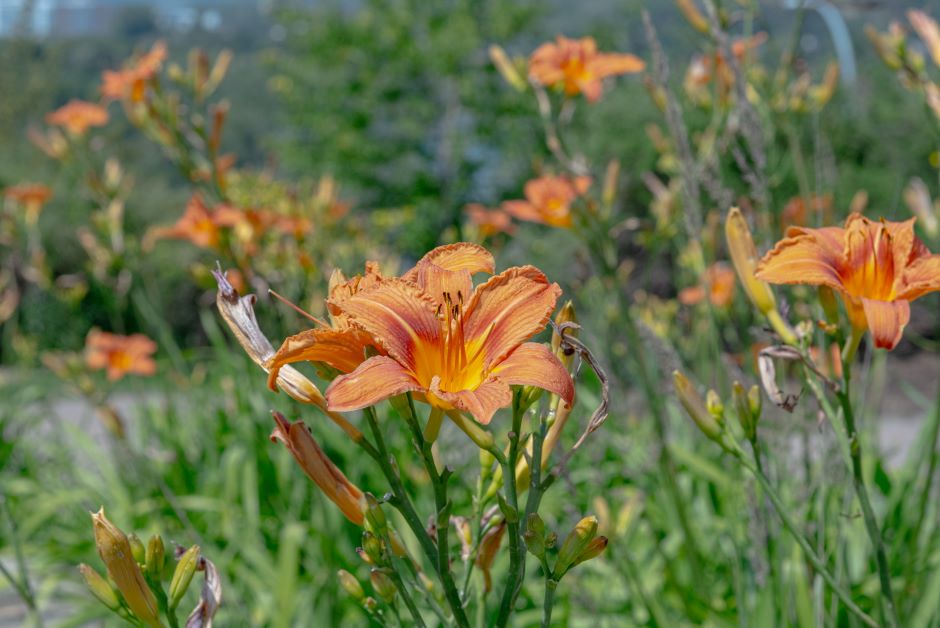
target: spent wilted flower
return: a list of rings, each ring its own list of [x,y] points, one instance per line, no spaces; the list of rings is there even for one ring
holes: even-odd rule
[[[735,279],[735,272],[731,266],[723,262],[716,262],[708,267],[704,274],[702,284],[686,288],[680,291],[678,295],[679,301],[685,305],[694,305],[702,302],[707,298],[712,305],[719,308],[725,308],[730,305],[734,297]]]
[[[46,123],[62,127],[75,136],[82,136],[91,127],[98,127],[103,126],[107,123],[109,118],[107,110],[103,107],[95,103],[74,99],[46,116]]]
[[[603,93],[603,79],[613,76],[643,71],[645,63],[635,55],[616,53],[599,53],[594,39],[591,36],[576,40],[559,35],[554,43],[548,42],[541,45],[532,54],[529,61],[529,73],[531,78],[539,83],[548,87],[561,87],[567,96],[584,94],[589,102],[596,102]]]
[[[94,370],[106,370],[108,379],[114,381],[121,379],[127,374],[150,376],[156,372],[156,365],[151,356],[157,349],[156,343],[143,334],[135,334],[127,336],[104,332],[98,329],[92,329],[87,335],[85,345],[85,361],[88,368]]]
[[[526,341],[545,328],[561,292],[559,285],[549,282],[542,272],[531,266],[513,267],[474,288],[471,276],[477,272],[493,272],[493,258],[484,248],[468,243],[457,243],[433,250],[400,279],[386,279],[339,302],[333,302],[356,326],[367,332],[387,355],[372,356],[352,372],[334,380],[326,394],[329,409],[340,412],[360,409],[409,391],[420,393],[428,402],[439,409],[468,411],[479,423],[488,424],[496,410],[509,405],[513,396],[509,385],[530,385],[556,393],[570,404],[574,391],[570,375],[548,346]]]
[[[310,479],[314,481],[324,494],[337,505],[346,517],[356,525],[363,526],[365,501],[362,491],[348,480],[339,468],[327,457],[302,421],[289,422],[278,412],[273,413],[276,426],[270,437],[273,442],[280,442],[284,444]]]
[[[504,520],[485,531],[481,539],[475,563],[482,573],[484,578],[484,592],[489,593],[492,589],[492,583],[491,570],[507,527],[505,520]]]
[[[574,201],[585,194],[591,185],[591,178],[586,176],[570,177],[546,175],[529,181],[525,185],[524,190],[525,200],[517,200],[505,201],[502,206],[505,211],[518,219],[566,228],[571,227],[573,221],[571,206]]]
[[[778,284],[802,284],[827,286],[841,294],[853,327],[858,330],[870,329],[877,347],[891,349],[896,346],[910,317],[910,302],[930,292],[940,290],[940,255],[932,254],[914,232],[915,217],[903,222],[874,221],[854,212],[847,219],[844,228],[832,227],[813,229],[796,227],[789,229],[785,237],[759,263],[756,274],[760,280]]]
[[[103,507],[96,513],[91,513],[96,547],[111,579],[122,595],[129,608],[139,620],[149,626],[162,626],[159,616],[157,600],[145,580],[140,567],[133,556],[129,540],[123,532],[107,519]]]
[[[147,81],[153,78],[160,69],[167,55],[166,43],[160,40],[155,42],[150,51],[140,56],[121,70],[105,70],[102,75],[101,93],[104,98],[110,100],[122,100],[127,99],[132,102],[139,102],[143,100]]]

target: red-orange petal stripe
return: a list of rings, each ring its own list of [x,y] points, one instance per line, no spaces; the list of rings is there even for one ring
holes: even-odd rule
[[[305,361],[324,363],[343,373],[349,373],[359,366],[365,359],[365,348],[371,345],[371,339],[367,333],[355,328],[340,329],[320,328],[305,331],[285,339],[279,349],[269,360],[267,366],[269,370],[269,386],[275,391],[277,377],[281,367],[287,364]]]

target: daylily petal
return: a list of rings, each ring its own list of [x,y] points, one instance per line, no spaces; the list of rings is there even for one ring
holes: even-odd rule
[[[586,71],[600,78],[628,73],[634,73],[642,71],[645,66],[644,61],[638,57],[631,54],[610,53],[598,54],[588,65]]]
[[[488,424],[497,410],[512,403],[512,393],[508,384],[495,377],[490,377],[474,390],[466,390],[454,392],[447,392],[439,389],[439,378],[435,377],[432,381],[430,393],[456,408],[469,413],[480,423],[484,425]]]
[[[562,289],[555,283],[550,283],[542,272],[531,266],[511,268],[494,277],[476,289],[466,310],[465,335],[468,343],[483,342],[484,368],[489,369],[501,362],[522,343],[545,328]]]
[[[336,306],[349,317],[350,323],[362,329],[370,335],[380,347],[406,367],[415,369],[414,352],[419,343],[433,344],[439,340],[441,328],[436,314],[439,304],[414,284],[400,279],[389,279],[381,282],[371,289],[359,292],[338,302],[330,300],[330,304]]]
[[[755,276],[762,281],[778,284],[795,284],[826,285],[834,289],[841,290],[842,284],[838,270],[841,251],[841,242],[839,249],[830,248],[828,238],[817,238],[815,234],[804,232],[793,237],[788,237],[778,242],[774,248],[765,255],[758,264]]]
[[[304,361],[325,363],[343,373],[349,373],[359,366],[365,359],[365,349],[372,344],[371,339],[368,334],[358,329],[351,328],[343,329],[321,328],[306,331],[286,338],[279,349],[270,359],[267,365],[269,372],[268,386],[276,391],[276,380],[281,367],[286,364]]]
[[[544,221],[538,209],[531,203],[527,201],[517,200],[506,201],[502,204],[502,208],[508,213],[518,219],[523,220],[543,223]]]
[[[904,329],[910,318],[910,306],[907,300],[898,300],[890,302],[863,298],[862,301],[867,322],[877,348],[893,349],[900,340]]]
[[[940,290],[940,254],[934,254],[918,258],[907,267],[902,277],[902,288],[899,298],[913,300],[927,293]]]
[[[556,394],[570,404],[574,396],[574,385],[568,372],[560,361],[547,346],[537,343],[523,343],[504,360],[492,370],[492,374],[497,376],[506,383],[512,385],[531,385]]]
[[[578,88],[584,95],[588,102],[593,103],[599,100],[603,91],[603,85],[600,79],[597,78],[592,80],[582,81],[578,82]]]
[[[378,403],[391,397],[410,391],[416,391],[422,388],[412,375],[393,359],[385,356],[375,356],[365,361],[351,373],[337,377],[326,390],[327,407],[330,411],[343,412],[361,409]]]
[[[472,292],[472,275],[481,272],[492,274],[495,269],[495,261],[491,253],[481,246],[471,243],[461,242],[435,248],[421,259],[414,268],[402,275],[402,279],[413,282],[438,301],[443,302],[443,294],[449,294],[454,300],[458,299],[458,294],[467,299]]]

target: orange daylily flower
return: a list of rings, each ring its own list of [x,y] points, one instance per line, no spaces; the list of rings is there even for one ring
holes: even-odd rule
[[[482,424],[489,423],[495,411],[512,403],[511,385],[533,385],[557,394],[570,404],[574,393],[573,382],[564,366],[547,346],[526,341],[545,328],[561,290],[533,266],[513,267],[474,288],[471,277],[478,272],[493,272],[493,258],[484,248],[468,243],[460,243],[431,250],[413,269],[400,278],[386,279],[335,304],[349,319],[351,323],[368,333],[387,354],[369,358],[350,373],[336,378],[325,393],[330,410],[342,412],[360,409],[409,391],[421,393],[427,402],[440,409],[466,411]]]
[[[470,223],[476,227],[480,237],[483,238],[490,237],[502,233],[511,234],[515,229],[515,225],[512,223],[511,218],[505,211],[498,209],[491,210],[479,204],[470,204],[463,208],[469,219]]]
[[[320,321],[320,326],[286,338],[276,353],[271,357],[266,366],[269,371],[268,386],[276,392],[278,374],[284,365],[304,361],[327,365],[340,373],[348,373],[356,369],[366,358],[366,350],[378,350],[370,335],[354,325],[339,306],[346,299],[381,282],[383,278],[375,262],[367,262],[364,275],[348,279],[337,269],[330,278],[328,308],[329,323]]]
[[[108,379],[114,381],[121,379],[128,373],[147,376],[152,375],[156,372],[156,365],[151,356],[157,349],[156,343],[143,334],[135,334],[127,336],[104,332],[93,328],[86,337],[85,348],[85,360],[87,367],[93,370],[106,370]]]
[[[760,280],[780,284],[803,284],[827,286],[842,294],[852,326],[859,330],[870,329],[877,347],[891,349],[896,346],[910,317],[910,301],[930,292],[940,290],[940,255],[932,254],[914,232],[914,218],[903,222],[872,221],[854,212],[847,219],[844,228],[828,227],[817,229],[791,227],[784,238],[759,263],[756,275]]]
[[[713,306],[722,308],[727,307],[733,301],[736,276],[734,269],[725,262],[716,262],[706,269],[702,283],[697,286],[688,287],[680,291],[678,295],[679,301],[685,305],[694,305],[703,301],[707,297]]]
[[[4,197],[22,206],[25,210],[25,217],[28,224],[35,224],[44,205],[51,199],[53,194],[50,188],[41,184],[33,184],[27,183],[11,186],[6,188],[3,193]]]
[[[801,196],[797,196],[790,199],[783,208],[781,215],[781,221],[785,230],[791,226],[805,226],[812,222],[811,218],[813,214],[824,217],[829,214],[832,208],[832,198],[831,194],[825,194],[821,195],[811,195],[809,208]]]
[[[120,100],[127,98],[132,102],[139,102],[143,100],[146,84],[160,69],[167,55],[167,46],[162,40],[156,42],[150,51],[142,55],[131,65],[121,70],[107,70],[103,72],[101,91],[103,97],[107,100]]]
[[[525,200],[505,201],[502,206],[505,211],[518,219],[540,223],[558,227],[569,228],[572,224],[571,205],[573,201],[587,192],[592,181],[590,177],[584,176],[572,178],[547,175],[527,182],[524,188]]]
[[[702,89],[713,81],[717,79],[722,99],[724,99],[734,83],[734,74],[721,50],[708,55],[696,55],[692,60],[686,72],[684,83],[685,89],[695,96],[706,97]],[[750,37],[736,40],[731,43],[731,52],[737,61],[741,62],[749,52],[755,49],[766,41],[768,35],[762,31]]]
[[[191,197],[186,206],[184,214],[172,226],[154,227],[149,230],[145,238],[145,248],[148,248],[153,241],[159,239],[178,239],[187,240],[201,248],[217,248],[220,240],[220,225],[213,212],[204,203],[200,195],[196,193]]]
[[[306,426],[302,421],[289,422],[280,413],[274,412],[276,426],[270,436],[271,442],[280,442],[285,445],[308,477],[315,482],[326,497],[336,504],[347,518],[356,525],[362,526],[364,521],[364,495],[324,453]]]
[[[80,100],[74,99],[46,116],[46,123],[66,128],[72,135],[81,136],[91,127],[104,126],[108,121],[109,117],[106,109],[98,104]]]
[[[583,93],[589,102],[596,102],[602,94],[604,78],[624,74],[641,72],[646,64],[635,55],[615,53],[598,53],[594,38],[590,37],[575,40],[559,35],[555,43],[544,43],[533,52],[529,61],[529,73],[531,78],[541,84],[550,87],[561,86],[568,97]]]

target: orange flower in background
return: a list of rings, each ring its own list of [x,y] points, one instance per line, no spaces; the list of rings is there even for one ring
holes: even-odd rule
[[[533,52],[529,61],[529,73],[531,78],[543,85],[550,87],[561,86],[567,96],[574,96],[583,93],[589,102],[596,102],[602,94],[604,78],[623,74],[640,72],[646,67],[642,60],[631,54],[609,53],[598,53],[594,38],[590,37],[575,40],[559,35],[554,43],[544,43]]]
[[[306,426],[302,421],[288,422],[281,413],[274,412],[276,427],[270,436],[271,442],[280,442],[285,445],[308,477],[314,481],[327,498],[337,505],[346,517],[356,525],[362,526],[364,521],[364,495],[324,453]]]
[[[476,272],[493,272],[493,256],[477,245],[459,243],[432,250],[403,278],[386,279],[335,304],[353,324],[367,332],[388,355],[372,356],[347,375],[336,378],[325,393],[330,410],[342,412],[360,409],[409,391],[419,392],[437,409],[466,411],[482,424],[489,423],[495,411],[512,403],[511,385],[532,385],[555,393],[570,403],[574,395],[573,382],[564,366],[547,346],[527,341],[545,327],[562,290],[532,266],[513,267],[474,288],[471,277]]]
[[[701,285],[685,288],[678,293],[678,300],[685,305],[694,305],[703,301],[707,297],[712,305],[721,308],[728,307],[733,300],[736,277],[734,269],[728,264],[724,262],[716,262],[707,268]]]
[[[121,70],[107,70],[103,72],[101,91],[103,97],[108,100],[122,100],[127,98],[132,102],[139,102],[143,100],[146,82],[154,77],[161,67],[167,56],[166,44],[162,40],[156,42],[150,51],[142,55],[131,65]]]
[[[157,349],[156,343],[143,334],[135,334],[128,336],[119,335],[92,329],[86,337],[85,348],[85,361],[88,368],[94,370],[106,370],[108,379],[114,381],[122,379],[127,373],[148,376],[156,373],[156,365],[151,356]]]
[[[684,84],[686,90],[693,94],[704,98],[705,94],[701,90],[717,78],[718,84],[724,97],[734,83],[734,74],[722,52],[718,51],[712,54],[704,55],[700,54],[693,57],[685,75]],[[743,61],[747,54],[758,47],[766,41],[768,35],[762,31],[746,39],[737,39],[731,43],[731,51],[736,60]]]
[[[910,317],[910,301],[930,292],[940,290],[940,255],[932,254],[914,232],[914,218],[904,222],[872,221],[854,212],[847,219],[844,228],[832,227],[817,229],[790,227],[786,236],[759,262],[756,277],[769,283],[823,285],[838,291],[842,295],[852,326],[859,330],[870,329],[877,347],[891,349],[896,346]]]
[[[512,222],[510,216],[505,211],[498,209],[491,210],[479,204],[470,204],[463,208],[469,219],[470,223],[476,227],[481,238],[491,237],[500,233],[512,234],[515,230],[515,226]]]
[[[98,104],[80,100],[74,99],[46,116],[46,122],[52,125],[64,127],[73,135],[81,136],[91,127],[97,127],[104,126],[108,121],[109,117],[106,109]]]
[[[52,198],[53,192],[49,187],[41,184],[36,184],[26,183],[7,187],[3,193],[4,197],[23,206],[27,223],[31,224],[35,224],[44,205]]]
[[[150,229],[145,238],[145,248],[149,248],[153,241],[159,239],[175,239],[186,240],[201,248],[217,248],[220,240],[220,225],[214,214],[204,203],[200,195],[196,193],[191,197],[186,206],[184,214],[173,225],[166,227],[154,227]]]
[[[572,224],[571,205],[573,201],[587,192],[592,181],[590,177],[582,176],[571,179],[566,177],[546,175],[526,183],[524,189],[526,200],[505,201],[502,206],[505,211],[518,219],[545,224],[557,227],[569,228]]]
[[[785,230],[791,226],[805,226],[812,222],[813,216],[825,217],[832,210],[832,198],[831,194],[825,194],[823,195],[813,195],[810,200],[809,209],[801,196],[797,196],[790,199],[784,207],[781,216],[781,221]]]

